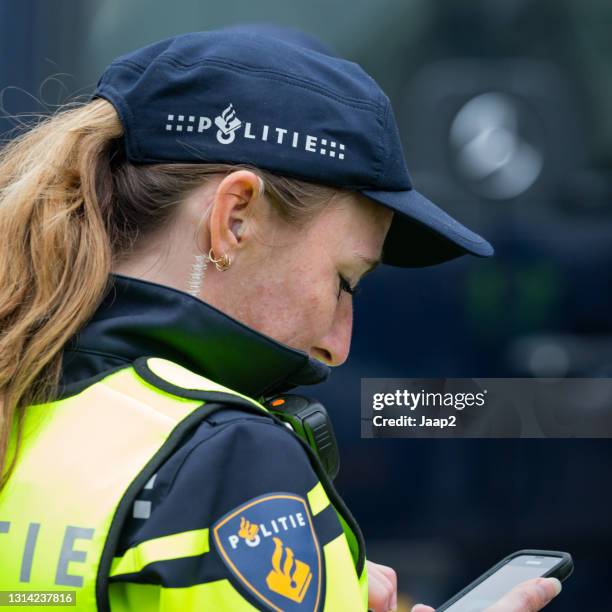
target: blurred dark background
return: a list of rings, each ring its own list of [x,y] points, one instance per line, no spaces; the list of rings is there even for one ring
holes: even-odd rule
[[[612,440],[360,440],[359,401],[360,377],[415,377],[612,376],[612,3],[608,0],[375,0],[287,2],[282,0],[226,0],[222,3],[104,0],[0,0],[0,135],[15,126],[19,113],[50,112],[63,102],[92,90],[102,70],[116,55],[177,33],[255,21],[294,26],[319,37],[339,54],[360,63],[390,95],[403,136],[407,161],[417,188],[491,240],[498,254],[494,260],[461,259],[435,268],[415,270],[383,269],[368,278],[356,300],[356,321],[351,358],[323,386],[302,390],[322,400],[334,415],[343,461],[337,486],[364,529],[370,558],[398,569],[403,608],[418,600],[437,605],[508,553],[524,547],[571,551],[577,569],[549,610],[610,610]]]

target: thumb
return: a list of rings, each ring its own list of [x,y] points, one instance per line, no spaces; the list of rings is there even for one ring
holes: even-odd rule
[[[435,612],[434,608],[431,607],[423,604],[417,604],[413,607],[411,612]]]
[[[516,586],[497,602],[488,608],[485,612],[535,612],[546,606],[561,590],[561,584],[559,580],[555,578],[541,578],[543,577],[525,581]]]

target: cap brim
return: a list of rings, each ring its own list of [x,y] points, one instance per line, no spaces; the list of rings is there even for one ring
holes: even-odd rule
[[[471,254],[481,257],[488,257],[494,254],[494,249],[487,240],[465,227],[416,190],[398,191],[384,191],[362,190],[363,195],[393,210],[395,214],[383,247],[382,263],[402,267],[421,267],[441,263],[466,254]]]

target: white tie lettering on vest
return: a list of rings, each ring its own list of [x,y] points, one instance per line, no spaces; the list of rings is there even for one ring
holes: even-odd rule
[[[95,529],[66,525],[61,543],[57,541],[58,549],[58,561],[55,570],[55,577],[54,584],[79,587],[83,587],[83,576],[68,572],[68,564],[85,563],[87,555],[87,544],[83,542],[77,543],[76,540],[93,540]],[[32,566],[35,559],[36,547],[40,530],[44,530],[44,523],[30,522],[27,527],[27,533],[23,536],[24,544],[23,553],[19,570],[19,583],[28,583],[31,579]],[[0,534],[9,534],[11,530],[11,521],[0,521]],[[48,580],[51,581],[51,573],[54,568],[45,566],[44,570],[48,575]],[[21,524],[17,528],[23,531],[25,525]],[[78,549],[78,545],[86,550]],[[73,570],[78,566],[72,565]],[[17,564],[14,569],[17,571]]]

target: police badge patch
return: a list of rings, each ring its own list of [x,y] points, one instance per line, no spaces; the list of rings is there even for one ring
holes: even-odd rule
[[[226,566],[244,586],[272,611],[318,611],[321,598],[322,554],[305,499],[295,494],[278,492],[257,497],[234,509],[214,524],[213,531],[215,545]]]

